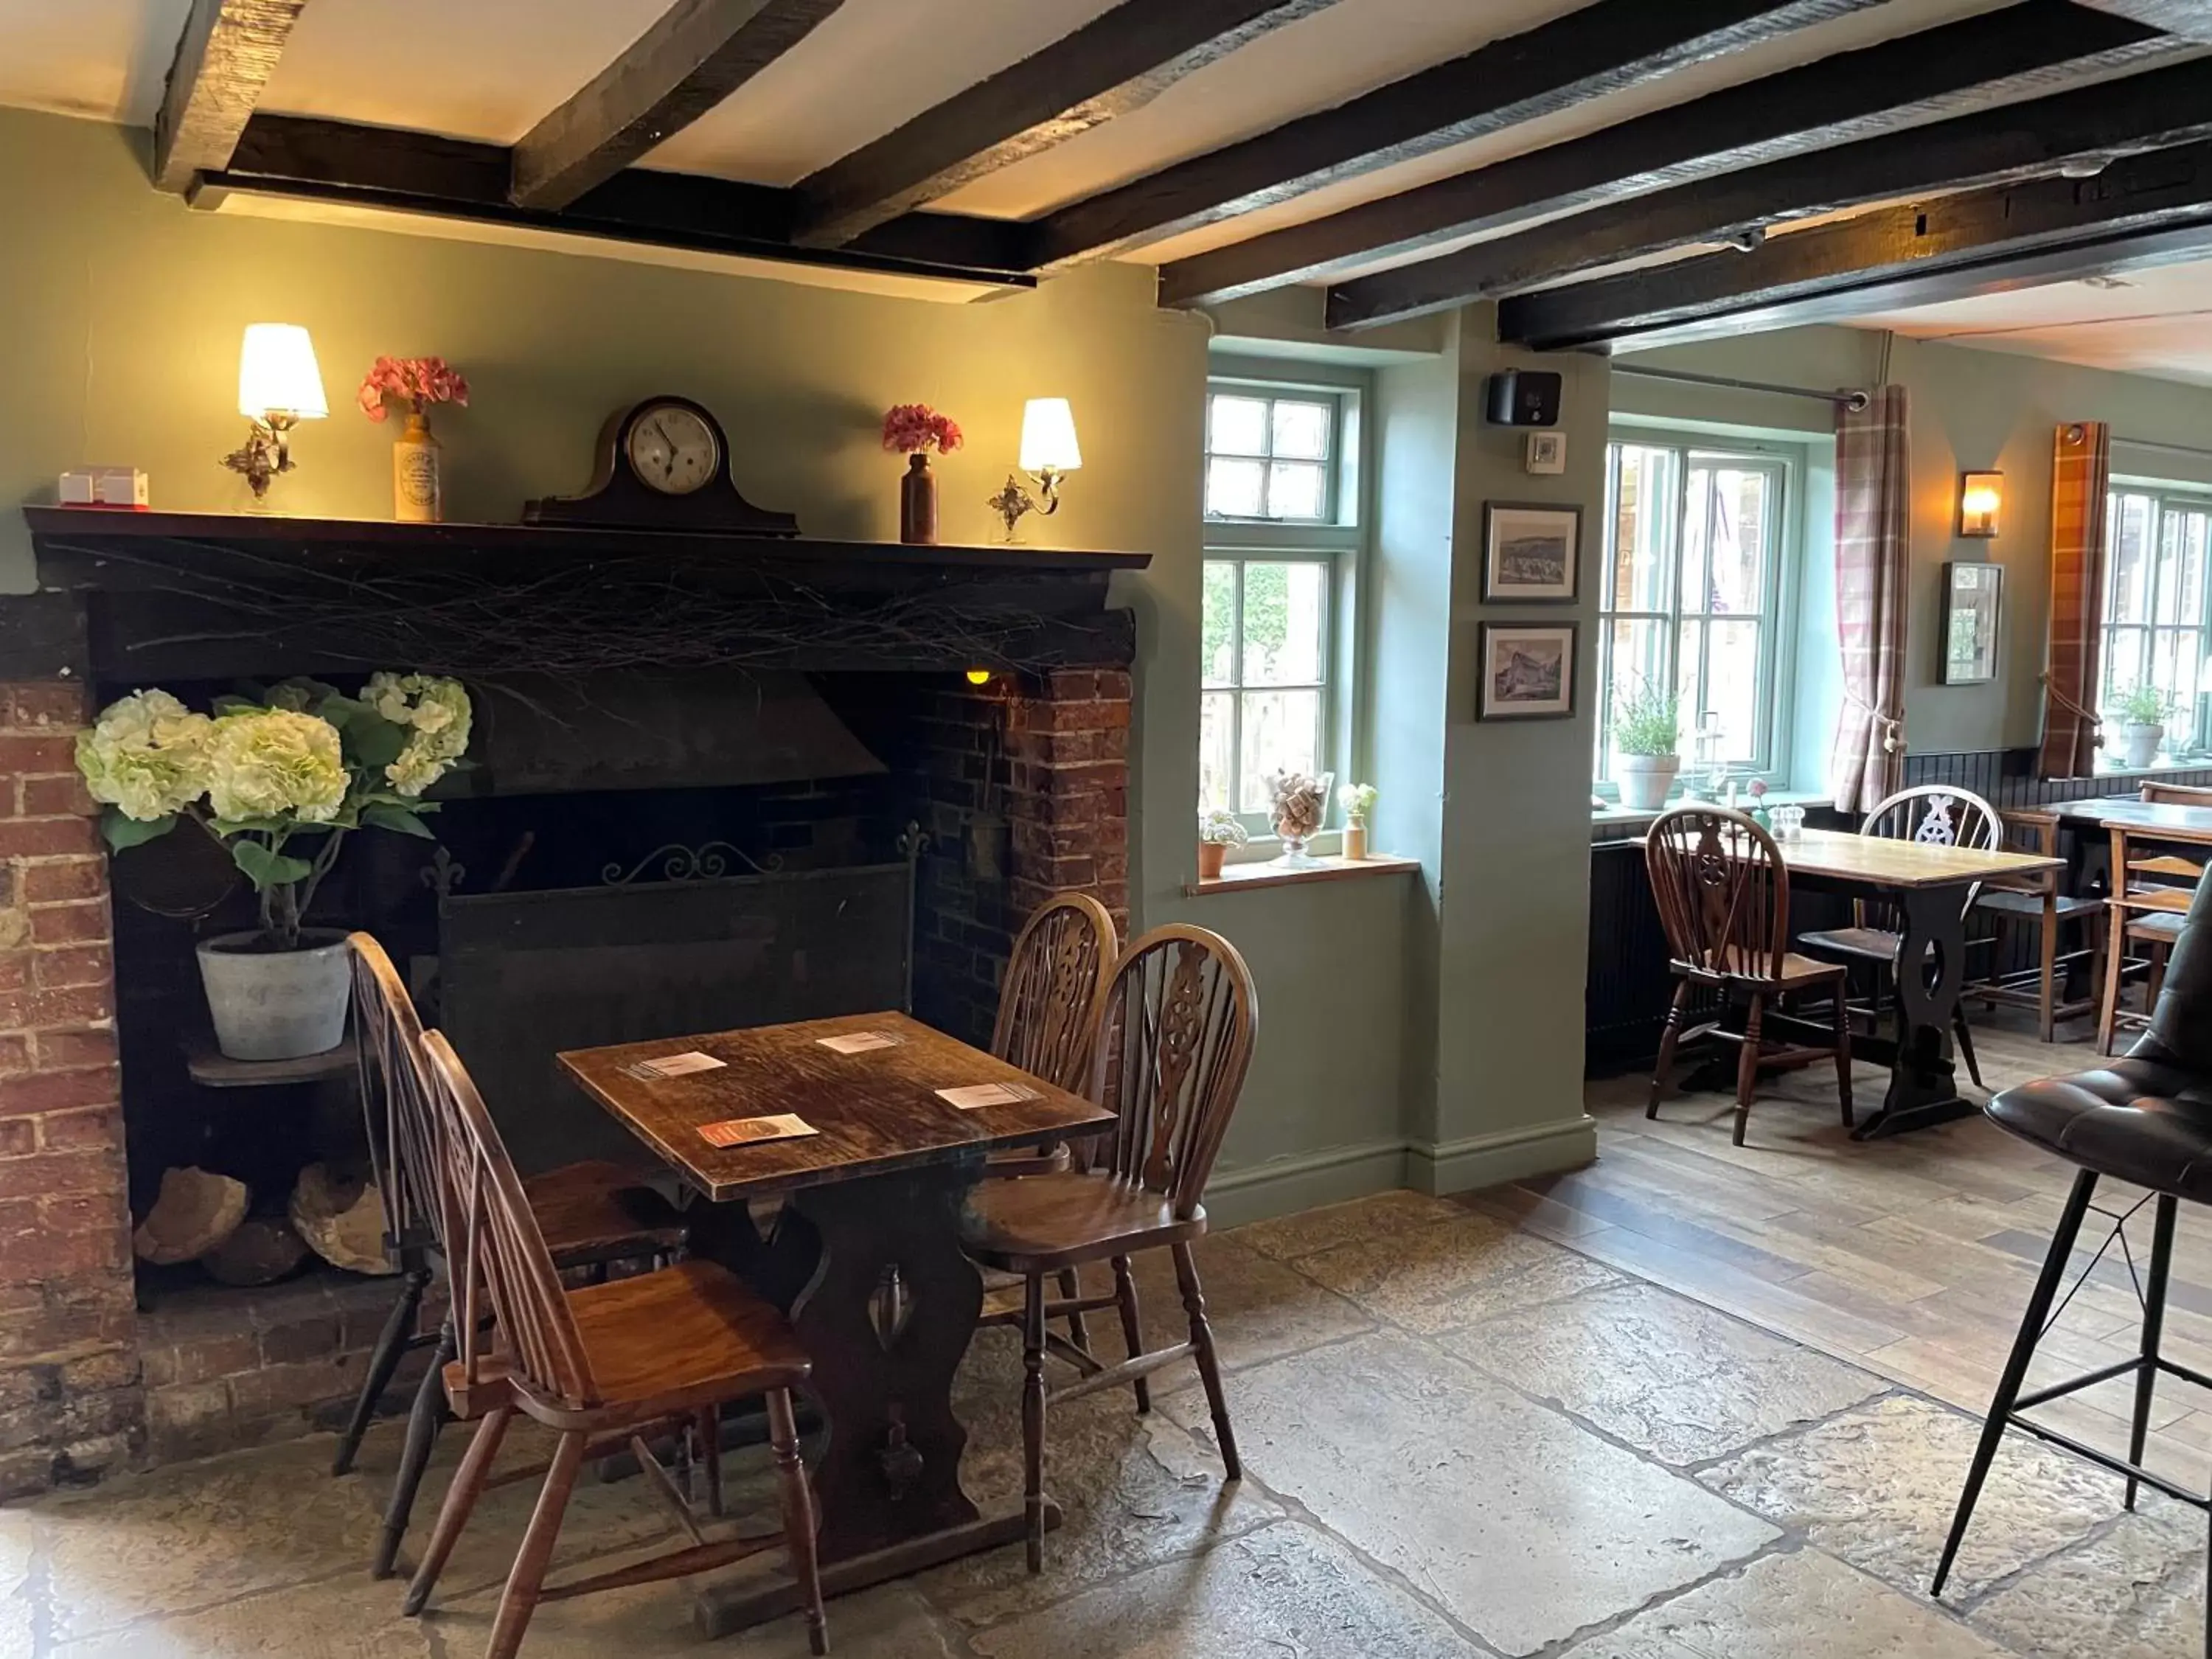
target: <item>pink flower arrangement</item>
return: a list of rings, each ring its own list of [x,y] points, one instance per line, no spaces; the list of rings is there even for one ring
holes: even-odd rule
[[[380,424],[387,418],[386,398],[398,399],[415,415],[424,415],[432,404],[450,403],[466,407],[470,399],[466,380],[441,357],[404,358],[379,356],[362,384],[356,399],[366,417]]]
[[[887,452],[909,455],[931,450],[947,454],[961,447],[965,441],[959,427],[952,420],[921,404],[896,404],[884,414],[882,443]]]

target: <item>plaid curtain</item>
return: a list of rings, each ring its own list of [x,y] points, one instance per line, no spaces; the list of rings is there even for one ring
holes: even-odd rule
[[[1890,384],[1873,392],[1864,410],[1838,406],[1836,580],[1844,693],[1828,772],[1834,805],[1842,811],[1865,811],[1900,785],[1904,763],[1904,667],[1908,579],[1909,481],[1907,397],[1905,387]]]
[[[2059,425],[2055,434],[2051,516],[2050,620],[2045,676],[2045,716],[2039,774],[2044,778],[2087,777],[2094,773],[2100,722],[2094,711],[2100,686],[2099,648],[2107,542],[2107,494],[2110,479],[2110,428],[2100,422]]]

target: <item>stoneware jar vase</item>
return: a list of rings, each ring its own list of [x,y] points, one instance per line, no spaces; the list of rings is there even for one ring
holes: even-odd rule
[[[1218,879],[1222,876],[1227,848],[1226,844],[1215,842],[1201,842],[1199,845],[1199,876],[1201,880]]]
[[[2131,770],[2147,769],[2154,765],[2165,735],[2164,725],[2128,722],[2124,728],[2125,764]]]
[[[938,540],[938,483],[926,453],[916,452],[909,456],[908,471],[902,477],[900,489],[900,538],[902,544],[915,545],[935,545]]]
[[[434,523],[442,521],[441,448],[422,414],[409,414],[403,434],[393,444],[394,518],[400,522]]]
[[[1342,855],[1346,861],[1364,861],[1369,857],[1367,825],[1362,821],[1354,821],[1347,823],[1343,832]]]
[[[1681,766],[1679,755],[1620,757],[1616,778],[1622,807],[1638,811],[1656,811],[1663,806]]]
[[[250,932],[218,935],[198,942],[197,954],[219,1050],[227,1058],[241,1060],[277,1060],[322,1054],[337,1047],[343,1039],[350,986],[350,963],[343,932],[332,929],[302,929],[301,949],[268,950],[264,934]]]

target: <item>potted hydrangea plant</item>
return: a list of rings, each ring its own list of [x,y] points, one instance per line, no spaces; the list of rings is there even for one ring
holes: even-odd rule
[[[2172,700],[2165,690],[2145,681],[2118,693],[2109,712],[2122,726],[2124,747],[2124,764],[2130,769],[2141,770],[2153,766],[2165,738],[2165,722],[2172,708]]]
[[[1199,818],[1199,872],[1200,879],[1214,879],[1221,877],[1228,848],[1244,846],[1249,839],[1247,831],[1234,812],[1223,806],[1201,810]]]
[[[234,1060],[278,1060],[325,1052],[343,1040],[349,975],[342,930],[304,927],[301,921],[352,830],[372,827],[428,838],[422,793],[460,761],[471,736],[471,703],[458,681],[424,675],[378,673],[356,697],[313,680],[286,681],[258,697],[219,698],[210,714],[196,713],[164,690],[139,690],[111,704],[77,740],[77,765],[94,799],[104,805],[103,834],[118,851],[165,836],[187,818],[224,847],[259,897],[260,927],[202,940],[197,950],[219,1048]]]
[[[1379,798],[1379,791],[1371,784],[1356,783],[1345,786],[1339,793],[1339,799],[1346,815],[1346,825],[1343,834],[1342,857],[1350,861],[1364,861],[1368,856],[1368,820]]]
[[[1626,695],[1616,708],[1613,719],[1613,745],[1617,758],[1617,781],[1622,806],[1633,810],[1654,811],[1662,807],[1680,769],[1679,705],[1676,698],[1646,684]]]

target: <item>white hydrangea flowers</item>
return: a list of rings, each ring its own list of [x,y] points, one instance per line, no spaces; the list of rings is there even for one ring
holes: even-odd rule
[[[206,791],[210,810],[219,823],[293,817],[307,826],[331,822],[343,805],[349,781],[337,728],[318,715],[278,708],[228,714],[215,720],[206,750]]]
[[[206,789],[205,751],[214,723],[206,715],[191,712],[170,693],[157,690],[139,691],[120,699],[102,712],[93,727],[77,735],[76,762],[93,799],[113,806],[130,819],[148,823],[173,816],[200,796]]]
[[[399,794],[414,799],[444,775],[466,750],[471,730],[472,708],[465,690],[456,680],[427,675],[381,672],[372,676],[363,691],[363,699],[388,721],[410,728],[408,741],[401,754],[384,769],[386,779]]]

